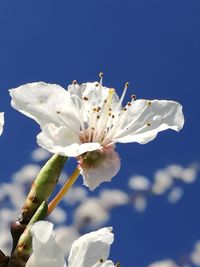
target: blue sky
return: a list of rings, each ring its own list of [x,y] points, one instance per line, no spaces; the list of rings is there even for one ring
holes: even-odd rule
[[[183,105],[186,122],[183,130],[179,134],[171,131],[161,133],[156,140],[146,145],[131,144],[119,145],[118,150],[122,159],[122,167],[118,176],[114,178],[112,186],[123,189],[127,188],[127,179],[134,173],[139,173],[151,176],[156,169],[164,167],[171,162],[186,165],[194,161],[199,161],[199,143],[198,139],[200,135],[199,116],[199,101],[200,97],[199,84],[200,50],[200,37],[199,33],[200,23],[200,2],[196,0],[82,0],[67,1],[63,0],[58,1],[48,0],[22,1],[7,0],[0,2],[0,110],[6,112],[6,122],[4,134],[0,139],[1,155],[0,178],[5,182],[11,173],[19,169],[21,165],[30,161],[29,153],[35,146],[35,136],[40,128],[32,121],[11,108],[8,89],[28,82],[43,81],[57,83],[65,87],[74,79],[81,82],[98,80],[98,74],[101,70],[104,74],[104,84],[115,88],[120,94],[126,81],[130,81],[130,88],[127,94],[127,102],[132,93],[136,94],[138,98],[157,99],[170,99],[178,101]],[[122,266],[133,267],[131,266],[143,267],[152,261],[160,258],[171,257],[177,259],[181,254],[191,250],[192,246],[196,239],[200,238],[200,216],[198,212],[200,198],[199,189],[199,180],[194,184],[187,187],[184,198],[176,205],[170,205],[160,198],[152,202],[144,215],[135,214],[130,207],[114,211],[112,223],[116,232],[116,241],[112,251],[113,260],[121,260]]]

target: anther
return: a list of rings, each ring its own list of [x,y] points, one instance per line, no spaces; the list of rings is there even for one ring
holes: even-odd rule
[[[131,99],[135,100],[136,99],[136,95],[132,95],[131,98]]]
[[[100,72],[99,75],[100,78],[104,77],[103,76],[103,72]]]
[[[99,83],[96,83],[95,86],[98,87],[99,85]]]
[[[100,119],[100,117],[101,116],[97,115],[97,119]]]
[[[74,80],[71,82],[75,85],[78,83],[76,82],[78,81]]]
[[[151,123],[147,123],[147,126],[151,126]]]
[[[98,110],[95,108],[93,108],[94,113],[96,111]]]
[[[111,113],[107,114],[110,116],[111,116]]]
[[[112,111],[111,107],[110,109],[109,107],[109,111]]]
[[[128,110],[126,109],[128,108],[123,108],[124,111]]]
[[[153,103],[151,101],[148,101],[147,105],[149,106]]]
[[[126,82],[125,85],[126,88],[128,88],[129,84],[129,82]]]
[[[112,115],[112,119],[113,118],[116,116]]]
[[[130,106],[131,106],[131,102],[128,102],[127,105]]]
[[[57,114],[60,114],[62,112],[60,111],[56,111]]]
[[[104,260],[102,258],[99,260],[101,264],[102,262],[103,264]]]
[[[87,101],[88,99],[88,97],[83,97],[83,99]]]

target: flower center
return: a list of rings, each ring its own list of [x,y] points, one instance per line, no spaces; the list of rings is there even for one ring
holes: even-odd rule
[[[93,168],[97,167],[105,158],[106,156],[103,150],[94,150],[96,151],[87,152],[78,157],[78,161],[81,167],[87,169],[92,167]]]
[[[80,120],[80,130],[79,137],[82,143],[91,142],[98,142],[104,147],[108,145],[112,144],[112,139],[118,129],[122,126],[125,121],[127,116],[126,111],[131,106],[131,102],[134,101],[136,96],[132,96],[132,100],[126,104],[126,106],[122,109],[122,103],[125,97],[129,83],[126,83],[120,99],[116,101],[115,89],[112,88],[108,89],[102,86],[102,72],[100,75],[100,83],[96,84],[96,88],[95,88],[90,92],[90,96],[84,96],[83,95],[81,109],[78,103],[78,99],[75,97],[75,103],[77,107]],[[102,99],[105,95],[107,94],[106,98]]]

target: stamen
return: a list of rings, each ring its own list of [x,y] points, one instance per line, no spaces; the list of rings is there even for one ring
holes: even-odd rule
[[[102,87],[103,81],[103,72],[101,72],[99,73],[100,83],[100,89]]]
[[[126,82],[124,87],[123,92],[119,101],[119,103],[117,108],[118,110],[121,106],[125,96],[127,89],[129,85],[129,82]]]
[[[81,129],[83,132],[84,134],[85,132],[85,130],[83,117],[83,113],[80,112],[80,110],[77,97],[76,90],[77,81],[75,80],[74,79],[72,83],[74,87],[74,91],[75,105],[78,112],[80,123]]]
[[[103,102],[105,103],[103,107],[102,106],[101,118],[97,124],[96,130],[94,135],[93,137],[93,141],[96,140],[101,140],[102,136],[103,137],[106,126],[110,117],[109,115],[110,111],[109,110],[112,102],[112,98],[115,91],[114,87],[113,89],[112,87],[110,90],[109,88],[107,99]],[[98,120],[98,117],[97,118]]]

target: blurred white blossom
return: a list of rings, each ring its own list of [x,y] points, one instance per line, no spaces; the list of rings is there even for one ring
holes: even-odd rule
[[[157,261],[147,266],[150,267],[178,267],[178,266],[174,261],[170,259],[165,259],[167,260],[163,260]]]
[[[37,176],[41,168],[41,166],[36,164],[26,164],[20,169],[12,175],[13,182],[14,181],[18,183],[25,183],[27,182],[32,183],[33,181]]]
[[[79,186],[75,186],[73,187],[72,187],[68,193],[64,196],[63,201],[65,201],[67,204],[74,205],[85,200],[87,198],[88,192],[84,187]]]
[[[133,204],[136,211],[137,211],[141,213],[145,211],[146,209],[147,203],[147,199],[143,196],[138,194],[138,195],[135,196]]]
[[[32,159],[37,162],[43,161],[48,159],[51,155],[51,153],[50,153],[46,150],[40,147],[36,148],[36,149],[32,151],[31,156]]]
[[[191,254],[190,256],[191,260],[192,263],[197,266],[200,266],[200,241],[196,242],[194,249]]]
[[[150,188],[150,182],[147,177],[140,175],[135,175],[130,178],[128,183],[130,188],[134,190],[143,191],[149,190]]]
[[[173,180],[171,176],[164,170],[158,170],[154,175],[154,183],[152,187],[152,192],[155,194],[159,195],[165,193],[173,184]]]
[[[52,212],[49,216],[50,220],[55,224],[64,224],[66,222],[67,218],[67,214],[66,210],[65,210],[59,206],[57,206]]]
[[[167,199],[168,197],[168,201],[173,204],[179,201],[182,197],[184,193],[183,189],[181,187],[175,186],[177,187],[173,187],[169,193]]]
[[[65,257],[69,255],[72,243],[76,239],[80,236],[80,234],[76,228],[77,227],[71,226],[60,226],[55,228],[56,237],[56,241],[57,243],[62,249],[65,255]]]
[[[4,113],[2,112],[0,112],[0,135],[1,135],[3,131],[4,121]]]
[[[102,206],[103,207],[107,210],[108,210],[114,207],[124,205],[128,203],[129,202],[129,198],[127,194],[121,190],[115,189],[108,190],[110,189],[108,189],[104,189],[103,191],[102,189],[99,195],[99,200]]]
[[[109,217],[109,212],[104,209],[101,204],[98,198],[89,198],[87,199],[79,205],[75,211],[74,216],[74,224],[78,227],[76,228],[81,228],[85,226],[86,226],[93,229],[101,225],[109,220],[110,216]]]

